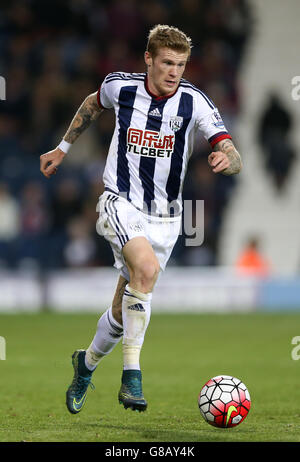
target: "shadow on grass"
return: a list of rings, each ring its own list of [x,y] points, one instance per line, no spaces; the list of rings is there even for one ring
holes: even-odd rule
[[[143,442],[206,442],[245,441],[251,441],[251,437],[255,431],[250,429],[237,431],[236,429],[218,429],[210,427],[191,430],[191,429],[182,430],[166,428],[149,429],[139,424],[120,424],[98,423],[89,423],[84,426],[92,428],[96,431],[103,430],[103,433],[110,433],[113,435],[112,439],[101,439],[101,441],[112,442]]]

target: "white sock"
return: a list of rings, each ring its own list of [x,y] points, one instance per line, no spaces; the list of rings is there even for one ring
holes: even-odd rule
[[[123,335],[123,366],[124,370],[131,369],[140,369],[140,354],[143,343],[145,334],[150,320],[151,310],[151,305],[152,293],[145,294],[131,288],[128,283],[125,289],[122,301]]]
[[[97,324],[97,330],[92,342],[86,351],[85,362],[86,367],[90,370],[94,370],[102,359],[113,350],[113,349],[121,339],[123,332],[123,326],[116,321],[113,316],[112,312],[112,308],[107,309],[100,318]]]

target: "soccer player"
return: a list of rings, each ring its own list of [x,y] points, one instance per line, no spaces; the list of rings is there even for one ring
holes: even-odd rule
[[[241,170],[241,159],[214,104],[204,93],[182,77],[191,53],[191,39],[177,28],[165,25],[157,25],[149,33],[145,55],[146,73],[131,73],[115,72],[106,76],[98,91],[87,96],[75,115],[59,146],[40,157],[41,171],[47,179],[54,175],[69,149],[84,130],[105,110],[114,109],[116,120],[103,178],[105,190],[99,199],[99,218],[96,229],[110,242],[115,259],[115,266],[120,273],[112,304],[99,319],[94,338],[86,350],[76,350],[72,356],[74,371],[73,380],[67,391],[66,405],[71,413],[78,413],[83,407],[93,372],[101,360],[109,354],[122,337],[123,369],[118,400],[127,408],[143,411],[148,407],[142,391],[142,376],[140,366],[140,354],[150,317],[152,292],[160,271],[164,270],[180,231],[182,206],[182,188],[189,158],[192,154],[194,137],[197,132],[201,133],[211,145],[213,151],[208,157],[208,162],[213,172],[231,176]]]

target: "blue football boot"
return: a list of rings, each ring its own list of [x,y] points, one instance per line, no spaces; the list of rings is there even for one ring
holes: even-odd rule
[[[87,391],[89,384],[93,390],[95,388],[91,381],[92,372],[85,365],[85,350],[76,350],[72,356],[72,362],[74,369],[74,375],[73,380],[66,393],[66,404],[68,409],[72,414],[76,414],[80,412],[85,403],[87,395]]]
[[[145,411],[147,407],[147,403],[143,396],[142,387],[142,375],[140,370],[124,370],[122,375],[121,386],[120,390],[118,395],[119,403],[123,405],[125,409],[130,408],[133,410],[136,410],[140,412]]]

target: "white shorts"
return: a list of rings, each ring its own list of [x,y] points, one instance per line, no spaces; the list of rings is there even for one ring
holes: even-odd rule
[[[114,255],[115,261],[114,265],[120,272],[123,277],[129,281],[129,272],[123,256],[122,250],[127,241],[135,237],[143,236],[148,240],[152,247],[159,262],[161,270],[164,270],[169,259],[180,232],[181,226],[181,216],[166,218],[151,216],[137,209],[129,202],[124,198],[108,191],[106,191],[100,196],[98,205],[99,217],[97,221],[97,232],[104,237],[110,244]]]

